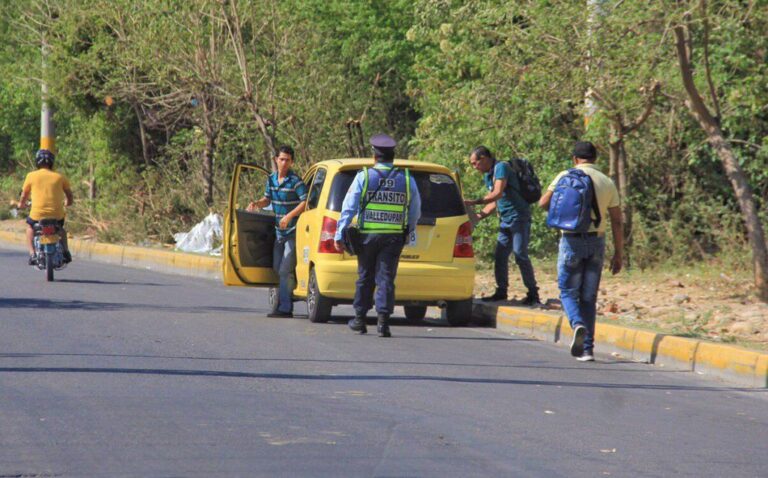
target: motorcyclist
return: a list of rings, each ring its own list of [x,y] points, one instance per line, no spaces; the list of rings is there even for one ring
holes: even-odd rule
[[[61,228],[61,238],[63,249],[64,262],[69,263],[72,259],[68,246],[66,231],[63,229],[65,214],[64,205],[71,206],[73,202],[73,196],[70,184],[67,178],[61,174],[53,170],[55,156],[50,150],[41,149],[36,152],[35,161],[38,169],[27,174],[23,186],[22,193],[18,205],[19,210],[25,208],[27,200],[31,199],[31,209],[29,215],[26,219],[27,225],[26,237],[29,253],[29,265],[36,265],[37,259],[33,243],[34,235],[34,226],[42,219],[57,219]]]

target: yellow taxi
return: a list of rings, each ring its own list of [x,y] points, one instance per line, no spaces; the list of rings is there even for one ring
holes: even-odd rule
[[[417,184],[422,202],[421,218],[418,223],[416,243],[403,248],[396,279],[396,304],[403,306],[408,319],[422,319],[429,305],[444,307],[444,316],[452,326],[466,325],[471,318],[475,267],[470,221],[463,203],[459,175],[444,166],[432,163],[408,160],[395,160],[396,167],[409,169]],[[309,319],[313,322],[324,322],[330,319],[333,305],[352,303],[358,276],[356,258],[335,249],[333,241],[344,197],[358,171],[374,164],[373,159],[340,159],[323,161],[313,165],[302,177],[309,190],[305,212],[299,217],[296,229],[297,285],[293,293],[295,299],[306,300]],[[226,285],[239,286],[275,287],[279,279],[272,269],[272,250],[275,237],[273,213],[265,210],[250,212],[246,210],[248,203],[263,196],[269,172],[257,164],[236,164],[232,180],[224,226],[223,251],[223,280]],[[271,289],[270,302],[276,304],[276,291]]]

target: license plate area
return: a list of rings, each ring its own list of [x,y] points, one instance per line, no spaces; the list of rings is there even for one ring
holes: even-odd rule
[[[43,244],[56,244],[59,240],[60,239],[58,234],[53,234],[51,235],[44,235],[40,237],[40,243]]]

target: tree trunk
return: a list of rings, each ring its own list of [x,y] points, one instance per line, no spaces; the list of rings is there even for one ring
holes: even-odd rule
[[[715,126],[714,130],[708,133],[708,141],[718,154],[737,198],[745,223],[750,244],[752,249],[755,284],[758,295],[761,300],[768,302],[768,250],[762,225],[755,204],[752,190],[742,169],[734,154],[730,144],[723,136],[719,127]]]
[[[203,154],[203,163],[202,168],[203,178],[203,182],[205,193],[205,202],[209,207],[213,205],[213,188],[214,184],[213,173],[213,159],[215,151],[216,134],[212,132],[206,132],[206,139],[205,148]]]
[[[133,104],[133,108],[136,115],[139,127],[139,131],[142,148],[143,157],[145,165],[149,166],[150,162],[149,148],[147,140],[145,127],[143,119],[138,104],[134,102]]]
[[[614,183],[618,185],[618,166],[619,150],[619,146],[618,142],[611,141],[609,144],[609,175],[614,182]]]
[[[628,198],[628,195],[631,187],[628,160],[623,139],[619,143],[619,152],[617,164],[618,166],[618,186],[622,210],[622,216],[624,231],[625,246],[628,250],[632,241],[632,206]]]
[[[624,129],[623,125],[617,124],[613,124],[611,128],[612,136],[609,146],[609,161],[610,165],[609,174],[611,178],[614,182],[618,190],[621,203],[621,207],[627,264],[629,268],[631,243],[632,221],[632,208],[628,198],[630,187],[627,157],[624,142]],[[609,218],[603,218],[606,222]]]
[[[734,154],[730,144],[724,137],[717,118],[711,114],[696,86],[693,77],[693,66],[691,62],[689,31],[684,23],[674,28],[679,66],[683,83],[688,97],[685,103],[692,115],[697,120],[707,136],[708,143],[713,147],[721,161],[739,204],[748,234],[749,241],[752,249],[755,284],[758,297],[762,300],[768,302],[768,250],[762,225],[754,201],[752,190],[742,169]]]

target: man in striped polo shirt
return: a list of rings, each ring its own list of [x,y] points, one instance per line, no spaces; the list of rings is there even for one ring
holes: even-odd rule
[[[250,203],[247,210],[252,211],[258,208],[263,208],[271,204],[275,215],[276,229],[276,238],[273,251],[273,268],[279,276],[278,304],[274,311],[270,313],[267,317],[293,317],[293,309],[292,292],[296,285],[295,273],[296,261],[296,249],[295,232],[298,216],[305,210],[307,194],[307,187],[298,175],[290,169],[293,163],[294,151],[290,146],[284,145],[278,149],[278,155],[275,159],[277,170],[268,177],[264,197],[255,202]]]

